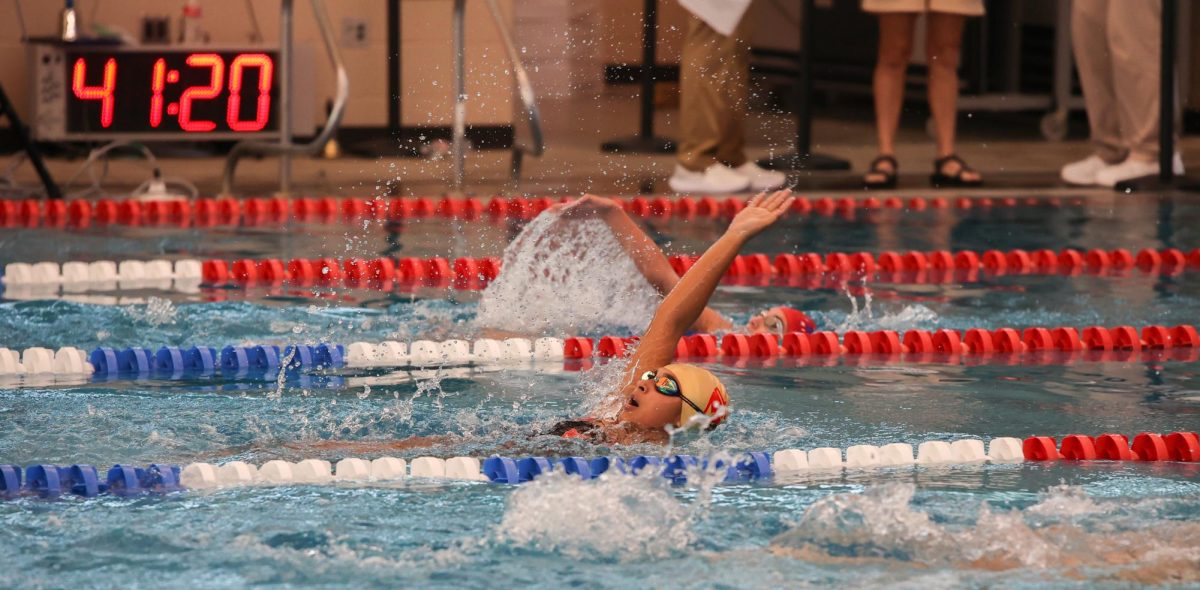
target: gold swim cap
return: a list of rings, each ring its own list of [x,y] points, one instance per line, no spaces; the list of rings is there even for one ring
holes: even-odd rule
[[[680,387],[681,394],[698,407],[702,409],[704,414],[711,417],[722,413],[711,421],[709,428],[714,428],[722,422],[729,412],[729,398],[725,388],[718,378],[708,370],[689,364],[670,364],[661,368],[673,373]],[[697,411],[687,403],[682,403],[678,425],[686,424]]]

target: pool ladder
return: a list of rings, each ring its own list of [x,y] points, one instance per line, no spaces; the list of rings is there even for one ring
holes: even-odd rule
[[[291,156],[315,154],[324,147],[341,123],[349,94],[349,78],[330,23],[324,0],[310,0],[329,58],[335,69],[337,91],[332,109],[323,129],[312,141],[304,144],[293,144],[293,125],[291,109],[291,80],[294,40],[294,0],[281,0],[280,78],[282,87],[280,105],[280,139],[278,143],[243,141],[234,146],[227,158],[223,176],[222,194],[231,195],[238,161],[245,155],[280,155],[280,194],[291,193]],[[495,0],[485,0],[512,67],[522,118],[529,131],[528,139],[514,138],[510,168],[511,186],[519,181],[524,155],[541,156],[545,149],[541,120],[532,84]],[[466,0],[455,0],[452,27],[454,50],[455,99],[452,129],[453,192],[461,194],[465,184],[466,130],[465,13]]]
[[[529,131],[529,136],[524,142],[515,136],[520,124],[514,124],[514,138],[510,171],[511,187],[515,188],[520,178],[523,159],[526,154],[539,157],[544,153],[545,146],[540,116],[533,87],[527,72],[523,65],[502,14],[495,0],[485,0],[493,22],[500,36],[513,70],[517,97],[522,108],[521,115]],[[466,0],[455,0],[452,27],[454,51],[454,68],[455,100],[452,129],[453,192],[461,195],[465,186],[466,131],[466,113],[465,34],[464,25]]]
[[[223,175],[222,195],[232,195],[234,176],[239,159],[247,155],[280,155],[280,194],[289,195],[292,187],[292,155],[312,155],[320,151],[331,138],[339,126],[344,115],[349,94],[349,79],[326,8],[324,0],[310,0],[314,17],[317,22],[328,56],[334,67],[336,80],[336,93],[333,106],[322,130],[312,141],[302,144],[293,143],[294,125],[291,109],[294,38],[294,0],[281,0],[280,24],[281,36],[279,54],[280,58],[279,77],[281,87],[279,104],[280,118],[280,138],[278,143],[244,141],[235,145],[227,157]]]

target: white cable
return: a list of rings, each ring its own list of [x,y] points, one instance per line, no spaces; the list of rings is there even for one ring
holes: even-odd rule
[[[88,174],[92,182],[88,187],[72,193],[67,193],[68,199],[77,199],[97,194],[106,196],[108,194],[103,188],[103,181],[107,178],[109,163],[108,154],[117,149],[124,147],[131,147],[140,152],[152,170],[152,178],[134,190],[132,196],[136,196],[147,188],[150,182],[158,181],[166,183],[154,154],[144,145],[125,140],[116,140],[91,151],[81,168],[69,179],[63,185],[64,191],[70,188],[84,173]],[[198,194],[196,187],[186,180],[173,178],[174,183],[187,189],[194,199]],[[98,160],[102,162],[101,174],[97,177],[94,170],[94,166]]]
[[[245,4],[247,9],[252,30],[250,42],[257,44],[261,44],[264,39],[262,32],[252,0],[245,0]]]
[[[195,185],[181,177],[163,177],[159,178],[153,178],[145,181],[137,187],[130,193],[129,198],[133,200],[138,200],[150,193],[156,184],[159,185],[158,194],[155,194],[152,200],[169,200],[178,195],[169,193],[163,194],[167,187],[173,185],[184,189],[189,193],[184,197],[193,200],[198,199],[199,192]]]
[[[27,29],[21,5],[20,0],[14,0],[15,9],[21,37],[21,41],[24,42],[28,39]]]

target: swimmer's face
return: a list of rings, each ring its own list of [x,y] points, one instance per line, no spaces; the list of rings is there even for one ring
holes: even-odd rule
[[[665,395],[656,390],[654,378],[640,378],[633,386],[618,417],[619,421],[628,422],[647,429],[663,429],[667,424],[675,425],[680,418],[682,402],[680,397]],[[658,376],[674,376],[669,370],[660,369],[654,372]]]
[[[784,317],[778,308],[771,308],[752,317],[749,321],[746,327],[746,332],[752,334],[773,334],[777,335],[785,331],[786,322]]]

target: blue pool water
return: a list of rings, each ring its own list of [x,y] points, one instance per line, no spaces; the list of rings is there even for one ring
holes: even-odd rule
[[[239,488],[156,497],[0,501],[0,566],[10,587],[141,587],[164,584],[203,588],[278,587],[739,587],[1122,587],[1163,584],[1200,586],[1200,463],[1024,464],[889,469],[784,477],[757,483],[717,484],[712,477],[673,487],[654,479],[615,477],[585,482],[555,475],[518,488],[474,482],[410,481],[396,484]],[[450,435],[434,449],[394,452],[394,456],[580,455],[661,453],[649,445],[612,449],[537,434],[558,420],[584,415],[599,401],[598,374],[539,364],[494,370],[453,367],[435,371],[344,369],[289,376],[280,386],[272,374],[56,384],[0,381],[0,463],[131,463],[322,458],[337,461],[346,453],[311,447],[320,441],[385,441],[412,436]],[[1199,362],[1135,358],[1126,362],[1051,364],[894,364],[838,361],[824,367],[711,365],[734,395],[735,417],[710,436],[686,435],[675,449],[694,454],[1009,436],[1157,432],[1200,429]],[[481,293],[426,289],[404,292],[278,289],[110,292],[110,305],[50,299],[0,301],[0,345],[10,348],[372,341],[479,337],[473,322]],[[724,286],[712,303],[740,322],[767,306],[785,304],[808,309],[823,329],[907,329],[1198,323],[1197,271],[1166,277],[1135,272],[1119,277],[1010,276],[934,285],[866,283],[870,304],[836,289],[801,290],[777,286]],[[747,251],[775,253],[927,249],[1196,248],[1200,205],[1170,198],[1050,208],[860,213],[857,219],[820,218],[785,222],[754,241]],[[223,229],[94,228],[76,232],[0,228],[0,263],[99,259],[499,255],[521,225],[427,221]],[[719,233],[719,221],[655,222],[655,237],[671,252],[698,252]],[[598,336],[609,330],[596,324],[581,330]]]

